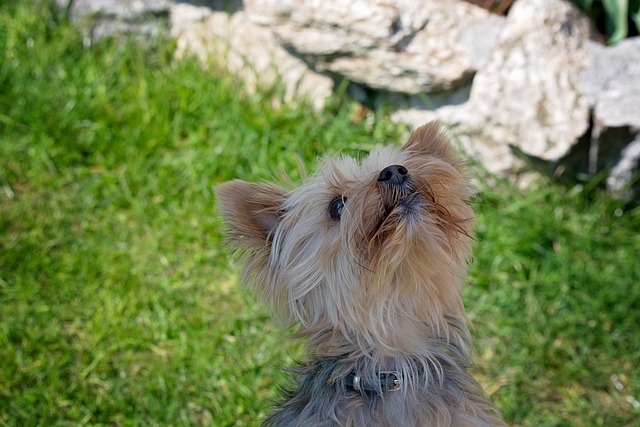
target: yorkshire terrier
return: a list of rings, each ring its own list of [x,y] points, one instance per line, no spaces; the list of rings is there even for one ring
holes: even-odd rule
[[[263,422],[267,426],[505,426],[498,411],[469,372],[471,339],[460,293],[471,251],[474,216],[469,200],[474,192],[463,174],[462,163],[435,121],[417,129],[402,148],[390,147],[374,150],[361,163],[349,157],[326,159],[320,169],[299,187],[288,191],[273,184],[258,184],[235,180],[216,187],[218,204],[229,228],[231,246],[246,253],[243,280],[252,283],[258,296],[269,304],[286,327],[296,327],[295,336],[306,339],[308,349],[307,362],[293,369],[297,382],[273,414]]]

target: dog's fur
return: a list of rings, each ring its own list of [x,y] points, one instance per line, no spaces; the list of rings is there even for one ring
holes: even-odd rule
[[[254,184],[236,180],[217,186],[216,193],[221,212],[229,225],[231,245],[247,253],[243,279],[253,283],[258,297],[269,303],[287,327],[297,326],[295,335],[308,341],[308,362],[294,370],[298,379],[297,388],[288,394],[279,409],[264,422],[270,426],[504,426],[499,413],[467,370],[470,365],[470,336],[460,293],[470,255],[474,217],[469,199],[474,194],[463,174],[461,164],[436,122],[417,129],[403,148],[387,147],[374,151],[360,163],[349,157],[326,160],[318,172],[299,187],[288,191],[272,184]],[[402,383],[399,391],[391,391],[380,379],[380,371],[399,371]],[[365,388],[353,387],[355,374],[369,385]]]

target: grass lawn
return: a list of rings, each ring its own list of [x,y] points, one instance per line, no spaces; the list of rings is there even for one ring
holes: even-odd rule
[[[299,157],[311,171],[319,155],[341,151],[360,156],[378,144],[402,142],[406,130],[391,123],[383,110],[355,122],[359,107],[338,97],[319,114],[304,105],[276,107],[281,94],[277,89],[248,96],[230,75],[201,67],[194,59],[175,61],[169,43],[141,47],[130,41],[105,40],[87,46],[77,31],[36,2],[20,1],[0,4],[0,208],[0,426],[128,425],[257,425],[288,375],[279,368],[300,354],[300,346],[286,337],[236,280],[237,267],[223,246],[222,227],[211,187],[234,176],[249,180],[269,179],[284,170],[297,180]],[[510,423],[525,426],[638,426],[640,412],[640,209],[622,205],[591,189],[559,187],[545,181],[525,192],[487,176],[477,167],[475,174],[482,187],[475,203],[478,214],[477,243],[465,302],[475,327],[477,367],[474,372]]]

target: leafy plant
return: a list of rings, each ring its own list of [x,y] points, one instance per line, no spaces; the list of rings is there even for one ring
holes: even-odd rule
[[[640,31],[640,0],[574,0],[572,1],[589,14],[602,32],[607,36],[609,44],[614,44],[625,38],[630,34],[629,25],[631,22],[636,33]]]

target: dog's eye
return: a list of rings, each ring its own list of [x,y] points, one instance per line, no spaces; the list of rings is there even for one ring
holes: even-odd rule
[[[328,209],[329,215],[332,220],[339,220],[341,216],[344,206],[345,201],[346,203],[347,197],[340,196],[333,199],[329,204]]]

